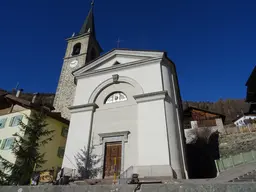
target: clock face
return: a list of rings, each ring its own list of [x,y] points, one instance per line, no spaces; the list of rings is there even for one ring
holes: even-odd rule
[[[73,68],[77,66],[78,62],[77,60],[74,60],[70,62],[70,67]]]

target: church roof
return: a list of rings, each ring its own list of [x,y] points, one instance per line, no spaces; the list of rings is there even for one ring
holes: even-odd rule
[[[87,71],[87,68],[91,68],[94,67],[90,65],[93,63],[98,61],[96,60],[100,60],[109,55],[122,52],[123,55],[125,53],[128,54],[134,53],[135,55],[137,51],[138,54],[138,52],[143,53],[147,55],[150,53],[156,55],[161,56],[159,55],[164,56],[171,62],[173,62],[165,55],[167,55],[165,51],[151,50],[143,50],[133,49],[119,48],[115,48],[111,50],[91,61],[86,64],[86,66],[83,66],[77,69],[72,72],[72,73],[75,77],[78,72],[85,68],[86,68]]]
[[[86,34],[84,33],[89,33],[89,32],[93,35],[95,36],[95,31],[94,16],[93,9],[94,3],[92,2],[90,11],[89,12],[80,30],[79,35]]]

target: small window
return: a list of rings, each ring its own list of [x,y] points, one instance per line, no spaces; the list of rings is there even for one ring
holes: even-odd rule
[[[1,148],[3,150],[7,150],[11,149],[14,143],[15,139],[16,138],[7,138],[9,139],[4,139],[2,143]]]
[[[117,93],[114,93],[109,96],[108,97],[106,100],[105,104],[106,102],[106,104],[119,102],[126,101],[127,99],[126,95],[124,93],[120,92],[115,92]]]
[[[63,127],[62,130],[61,135],[66,138],[67,138],[68,132],[68,128],[67,127]]]
[[[0,128],[4,128],[5,126],[5,124],[7,120],[7,118],[2,118],[4,119],[0,119]]]
[[[22,120],[23,116],[24,115],[20,115],[12,117],[9,125],[11,127],[18,126]]]
[[[117,65],[120,64],[117,60],[113,65]]]
[[[79,55],[81,50],[81,43],[78,43],[74,45],[72,53],[72,56],[77,55]]]
[[[59,147],[58,150],[57,156],[61,158],[65,157],[64,156],[65,151],[65,147]]]

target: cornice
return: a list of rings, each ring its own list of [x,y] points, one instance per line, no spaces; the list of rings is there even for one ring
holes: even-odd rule
[[[159,58],[152,58],[144,60],[140,60],[128,63],[115,65],[101,69],[89,71],[79,75],[75,75],[76,80],[77,79],[80,79],[86,77],[95,75],[102,74],[112,71],[117,71],[122,69],[131,68],[137,66],[145,65],[147,64],[151,64],[155,62],[161,61],[162,57],[157,57]]]
[[[94,111],[97,107],[98,109],[98,105],[94,103],[87,103],[89,104],[78,105],[69,107],[70,112],[73,113],[81,112],[90,111]]]
[[[134,96],[134,100],[135,99],[137,103],[146,102],[158,100],[164,100],[168,98],[168,92],[166,91],[160,91],[158,92],[154,92],[148,93],[137,95]]]

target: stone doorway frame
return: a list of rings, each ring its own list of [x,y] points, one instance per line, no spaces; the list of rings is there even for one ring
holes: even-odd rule
[[[102,158],[101,165],[102,169],[104,166],[105,157],[105,153],[106,143],[119,142],[123,143],[122,144],[121,161],[121,169],[120,173],[122,174],[124,171],[124,166],[125,148],[125,143],[128,142],[128,135],[131,133],[128,131],[124,131],[120,132],[116,132],[104,133],[100,133],[98,134],[100,138],[100,145],[102,145]],[[103,178],[103,171],[104,171],[103,169],[100,175],[100,178],[104,179]]]

